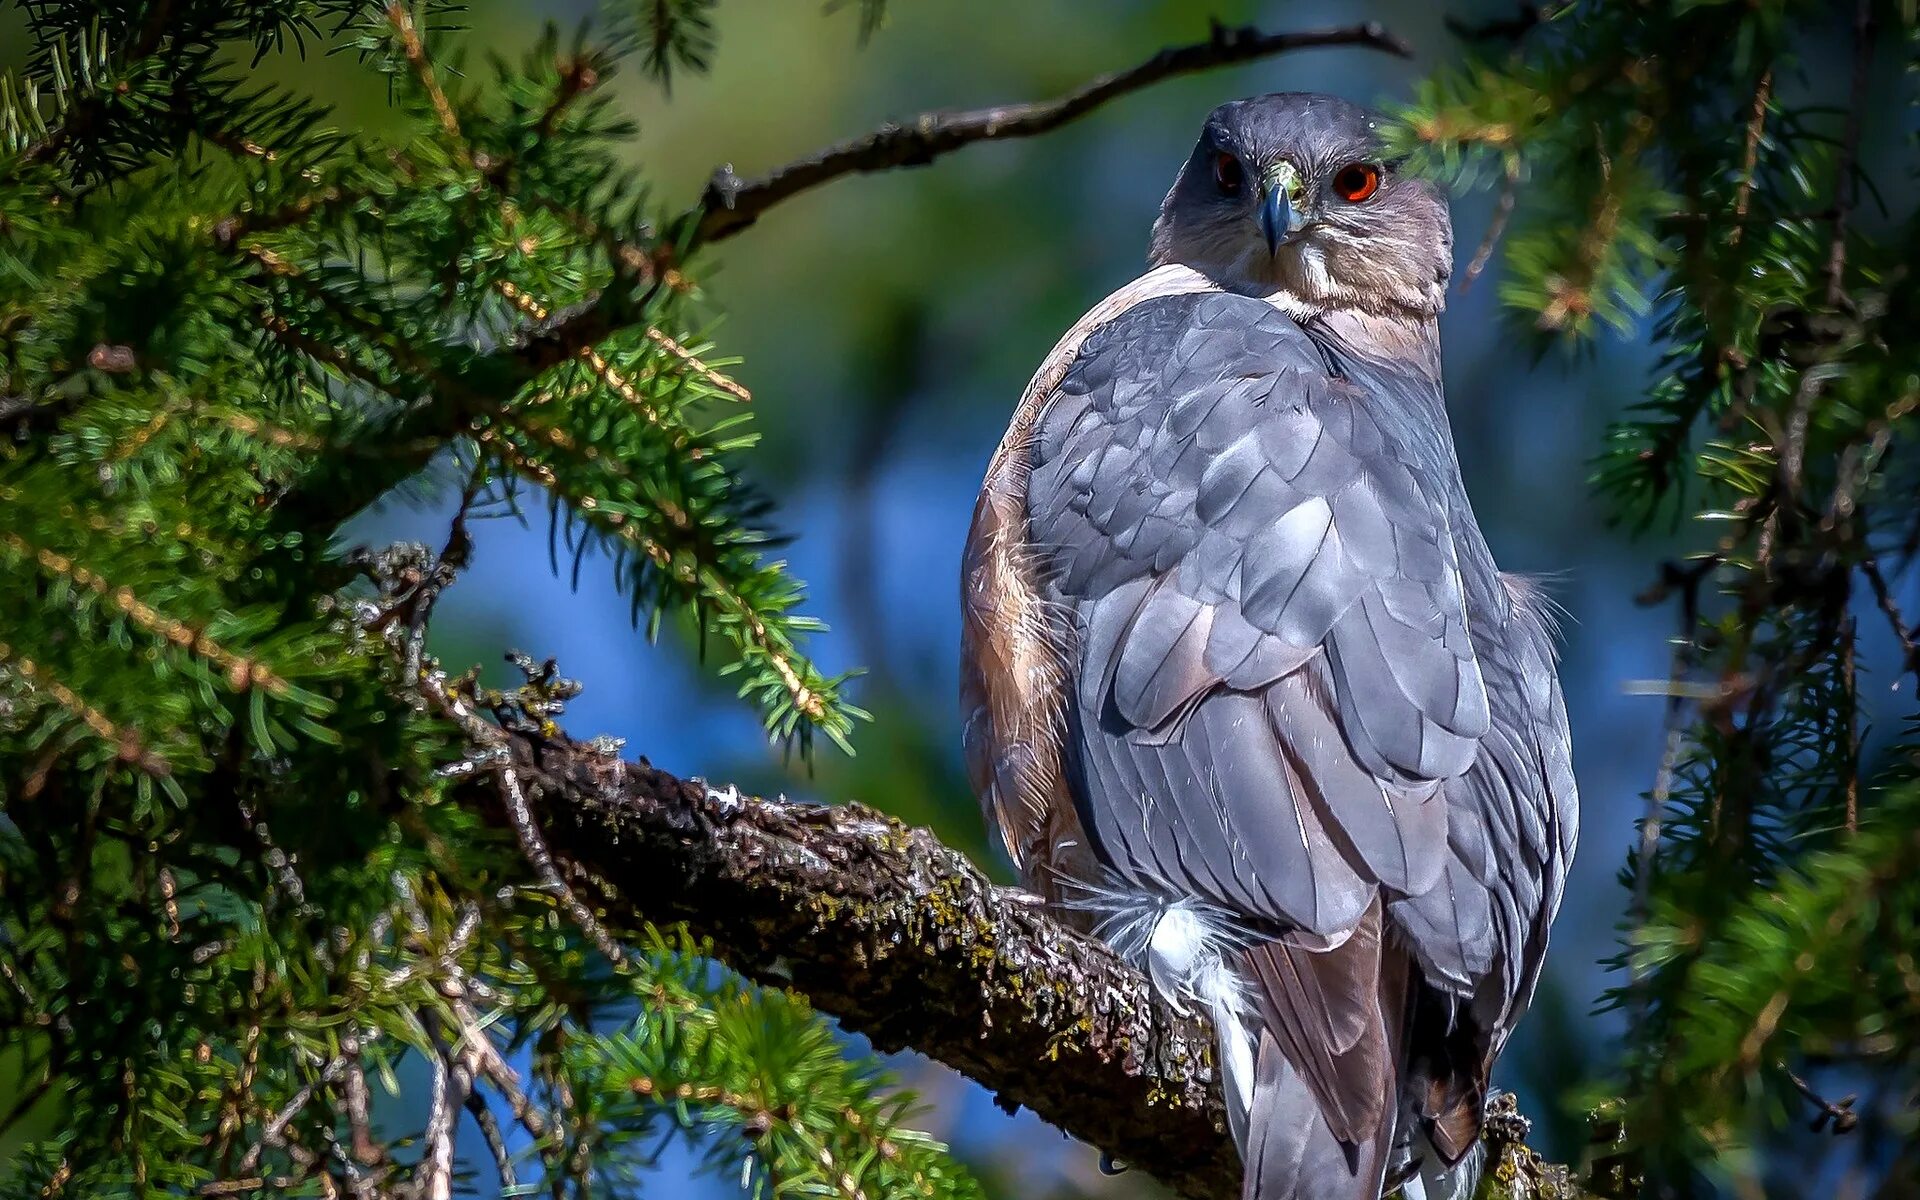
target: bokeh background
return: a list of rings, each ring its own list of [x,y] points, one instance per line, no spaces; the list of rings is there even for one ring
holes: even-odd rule
[[[719,162],[750,176],[821,145],[921,111],[1047,97],[1171,44],[1204,38],[1209,17],[1281,30],[1378,18],[1420,50],[1412,62],[1357,50],[1316,50],[1171,83],[1128,97],[1045,139],[974,146],[928,168],[841,180],[781,206],[713,253],[702,273],[717,339],[752,393],[763,444],[745,459],[748,476],[778,502],[772,524],[793,538],[783,552],[811,588],[811,610],[832,626],[810,646],[828,670],[865,668],[852,697],[874,714],[851,760],[824,746],[810,765],[786,759],[687,644],[646,642],[604,562],[552,568],[545,510],[478,523],[473,567],[441,602],[436,651],[453,666],[497,661],[506,646],[552,657],[587,686],[566,721],[575,735],[612,734],[661,767],[762,791],[866,802],[933,829],[1008,877],[962,776],[956,719],[959,557],[977,484],[1022,386],[1059,334],[1093,303],[1142,269],[1148,225],[1210,107],[1250,92],[1303,89],[1389,103],[1462,53],[1444,18],[1512,17],[1514,4],[1384,0],[1372,3],[1146,0],[892,1],[886,26],[862,45],[857,14],[812,0],[727,0],[716,9],[717,54],[710,74],[677,76],[670,95],[632,76],[614,81],[620,108],[640,121],[630,161],[664,208],[690,205]],[[1683,529],[1634,538],[1610,528],[1584,480],[1607,423],[1641,395],[1656,366],[1644,336],[1612,337],[1580,352],[1539,346],[1499,311],[1499,257],[1484,277],[1454,295],[1443,321],[1446,379],[1463,470],[1478,515],[1504,568],[1546,574],[1568,616],[1563,670],[1584,808],[1581,842],[1546,979],[1497,1076],[1535,1117],[1543,1150],[1578,1153],[1577,1088],[1607,1057],[1617,1018],[1595,1011],[1627,896],[1617,879],[1661,753],[1662,703],[1631,686],[1666,676],[1673,610],[1635,605],[1661,560],[1702,539]],[[1001,1197],[1157,1195],[1149,1180],[1101,1174],[1097,1155],[938,1065],[903,1054],[894,1066],[927,1105],[920,1125],[955,1147]],[[519,56],[549,20],[573,27],[596,5],[491,1],[474,5],[463,37],[471,52]],[[286,79],[337,101],[342,122],[378,126],[384,119],[379,85],[344,57],[286,59]],[[664,1145],[648,1194],[688,1198],[737,1194],[736,1180],[697,1175],[697,1155]],[[364,542],[443,536],[448,512],[431,504],[368,513],[356,530]],[[1456,256],[1463,267],[1486,232],[1494,197],[1484,189],[1455,197]],[[0,23],[0,69],[18,59],[17,28]],[[487,1194],[490,1168],[476,1160],[475,1188]]]

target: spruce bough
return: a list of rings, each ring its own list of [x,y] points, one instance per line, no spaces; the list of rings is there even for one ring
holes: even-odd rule
[[[679,211],[634,183],[606,80],[629,69],[664,84],[717,54],[709,0],[613,6],[599,25],[497,58],[462,53],[451,9],[347,0],[38,0],[26,4],[27,63],[0,85],[0,1034],[16,1082],[0,1119],[13,1155],[0,1195],[443,1195],[468,1184],[582,1194],[636,1177],[669,1129],[760,1194],[971,1196],[979,1187],[939,1146],[911,1132],[910,1103],[796,996],[715,969],[712,953],[777,982],[759,948],[694,940],[726,915],[634,906],[554,818],[563,782],[529,771],[528,746],[574,747],[557,725],[570,685],[531,659],[526,687],[498,694],[435,663],[424,648],[434,601],[467,561],[466,518],[510,506],[550,509],[558,560],[605,557],[648,632],[684,622],[782,743],[852,743],[863,715],[807,655],[802,588],[772,556],[765,504],[737,474],[750,411],[699,287],[707,243],[743,231],[784,196],[854,171],[916,166],[986,137],[1034,134],[1166,75],[1317,44],[1407,49],[1375,25],[1280,36],[1225,28],[1009,120],[912,123],[827,150]],[[1655,568],[1645,599],[1677,610],[1668,740],[1623,877],[1632,908],[1610,998],[1628,1018],[1620,1062],[1589,1087],[1603,1133],[1574,1172],[1597,1194],[1703,1195],[1832,1159],[1891,1196],[1920,1170],[1911,1092],[1920,1073],[1915,736],[1867,737],[1858,715],[1862,676],[1920,672],[1899,585],[1915,548],[1916,226],[1907,186],[1861,148],[1881,98],[1911,103],[1914,16],[1900,4],[1545,5],[1468,35],[1465,61],[1437,73],[1400,116],[1400,148],[1458,185],[1498,187],[1500,218],[1472,271],[1500,256],[1502,300],[1544,342],[1648,329],[1666,357],[1644,401],[1607,435],[1594,480],[1625,525],[1682,527],[1698,552]],[[347,52],[394,110],[387,133],[345,133],[323,106],[273,81],[263,55]],[[377,499],[422,490],[459,498],[443,545],[354,549],[337,543],[342,524]],[[1524,1153],[1514,1122],[1503,1122],[1491,1186],[1521,1196],[1574,1186]],[[1157,1164],[1193,1195],[1214,1168],[1204,1156]],[[1868,662],[1863,624],[1890,629],[1899,661]],[[1805,47],[1852,46],[1835,72]],[[424,1118],[400,1127],[402,1077]]]

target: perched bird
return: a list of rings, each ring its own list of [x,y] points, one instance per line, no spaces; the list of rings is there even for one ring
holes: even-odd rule
[[[1149,271],[1097,305],[1062,338],[1034,376],[989,467],[964,556],[963,702],[969,774],[1025,881],[1137,961],[1171,1002],[1210,1014],[1248,1200],[1372,1200],[1394,1184],[1430,1198],[1470,1194],[1490,1069],[1534,990],[1576,839],[1576,793],[1548,605],[1532,583],[1497,570],[1463,487],[1444,404],[1437,323],[1451,269],[1452,234],[1443,196],[1381,155],[1374,113],[1330,96],[1279,93],[1227,104],[1211,113],[1152,230]]]

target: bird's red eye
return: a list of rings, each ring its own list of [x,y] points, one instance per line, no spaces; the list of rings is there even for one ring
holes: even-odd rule
[[[1341,168],[1333,177],[1332,188],[1343,200],[1356,203],[1366,200],[1376,192],[1381,181],[1381,173],[1378,167],[1365,163],[1351,163]]]
[[[1230,152],[1222,151],[1216,153],[1213,162],[1213,173],[1216,184],[1222,194],[1230,196],[1236,195],[1241,191],[1244,181],[1244,173],[1238,158]]]

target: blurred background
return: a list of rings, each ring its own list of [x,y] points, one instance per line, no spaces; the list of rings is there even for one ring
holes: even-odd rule
[[[649,646],[603,562],[552,571],[544,511],[477,524],[474,565],[441,603],[434,649],[452,667],[496,662],[506,646],[554,658],[587,687],[566,721],[574,735],[613,734],[666,770],[822,800],[858,799],[931,828],[1010,879],[962,776],[956,713],[959,556],[978,482],[1025,382],[1054,341],[1087,307],[1142,270],[1148,228],[1208,109],[1251,92],[1302,89],[1391,103],[1462,50],[1443,18],[1511,18],[1514,3],[1113,0],[1033,0],[993,7],[945,0],[893,0],[886,26],[862,46],[855,12],[822,11],[820,0],[729,0],[715,10],[718,49],[710,75],[677,77],[670,96],[632,77],[616,80],[619,109],[641,122],[630,160],[669,211],[693,203],[716,165],[728,161],[746,178],[822,145],[925,110],[1045,98],[1170,45],[1204,38],[1209,17],[1281,30],[1377,18],[1419,49],[1412,62],[1356,50],[1317,50],[1155,87],[1042,139],[974,146],[924,169],[844,179],[782,205],[713,254],[702,273],[720,346],[744,360],[730,371],[751,389],[763,444],[745,459],[748,475],[777,502],[773,527],[795,535],[784,552],[811,588],[810,610],[832,625],[810,648],[828,671],[864,667],[852,698],[875,715],[856,735],[857,758],[823,747],[809,767],[766,745],[756,716],[674,639]],[[1666,676],[1673,609],[1634,604],[1664,558],[1702,540],[1688,531],[1633,539],[1609,527],[1583,481],[1607,423],[1641,395],[1656,366],[1643,338],[1609,338],[1583,355],[1536,350],[1498,310],[1499,257],[1480,280],[1454,295],[1443,322],[1447,383],[1463,471],[1479,517],[1505,569],[1545,574],[1567,614],[1563,670],[1584,808],[1581,843],[1546,978],[1496,1077],[1536,1120],[1536,1145],[1551,1155],[1577,1155],[1584,1133],[1570,1093],[1608,1053],[1616,1018],[1594,1012],[1627,896],[1616,880],[1661,754],[1662,704],[1629,685]],[[920,1126],[952,1145],[1000,1197],[1155,1195],[1149,1180],[1101,1174],[1097,1155],[1025,1114],[1008,1117],[980,1087],[909,1054],[895,1068],[927,1105]],[[518,57],[547,21],[575,26],[593,3],[478,2],[463,37],[470,50]],[[383,120],[379,89],[346,57],[287,61],[351,123]],[[366,515],[357,532],[368,543],[443,535],[447,512],[396,506]],[[695,1156],[665,1146],[652,1195],[737,1195],[734,1179],[692,1178]],[[1493,194],[1483,190],[1455,198],[1457,261],[1471,259],[1491,218]],[[12,31],[0,25],[0,67],[10,66]]]

